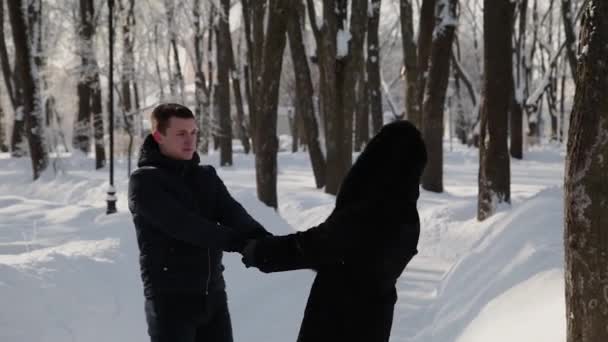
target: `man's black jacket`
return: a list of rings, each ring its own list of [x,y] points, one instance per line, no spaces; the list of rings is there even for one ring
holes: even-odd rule
[[[149,134],[142,146],[138,163],[139,168],[132,173],[129,182],[129,208],[133,216],[140,253],[140,265],[145,297],[150,298],[160,294],[199,294],[224,289],[225,285],[223,278],[222,250],[231,251],[238,250],[245,239],[269,235],[261,225],[253,219],[239,203],[232,198],[213,167],[198,165],[200,160],[196,152],[192,160],[186,161],[173,160],[161,154],[158,145]]]

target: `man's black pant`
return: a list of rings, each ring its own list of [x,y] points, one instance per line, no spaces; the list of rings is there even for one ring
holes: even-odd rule
[[[233,342],[231,322],[227,302],[227,297],[225,291],[218,291],[203,295],[163,295],[150,298],[145,300],[145,310],[148,327],[148,333],[152,342]]]

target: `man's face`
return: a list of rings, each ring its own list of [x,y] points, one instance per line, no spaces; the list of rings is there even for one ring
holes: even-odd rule
[[[161,153],[167,157],[177,160],[191,160],[195,151],[197,140],[197,135],[198,131],[196,123],[194,119],[190,118],[185,119],[176,117],[171,117],[169,120],[165,135],[158,131],[154,132],[154,137],[159,145]]]

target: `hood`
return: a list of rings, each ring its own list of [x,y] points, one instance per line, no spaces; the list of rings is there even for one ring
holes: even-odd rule
[[[411,202],[415,203],[418,198],[420,179],[427,161],[426,148],[420,132],[410,121],[397,121],[386,125],[370,140],[345,177],[338,194],[336,201],[336,208],[340,207],[345,204],[370,198],[390,198],[391,200]]]

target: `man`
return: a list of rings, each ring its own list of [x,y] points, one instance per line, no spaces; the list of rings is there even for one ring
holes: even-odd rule
[[[133,216],[140,253],[141,274],[144,287],[145,309],[148,331],[152,342],[232,342],[232,331],[223,276],[222,251],[241,251],[247,239],[271,235],[243,209],[231,196],[212,166],[198,166],[200,160],[195,150],[197,139],[197,126],[193,113],[187,108],[178,104],[160,104],[151,114],[152,132],[145,140],[141,148],[138,164],[139,168],[132,173],[129,182],[129,208]]]

